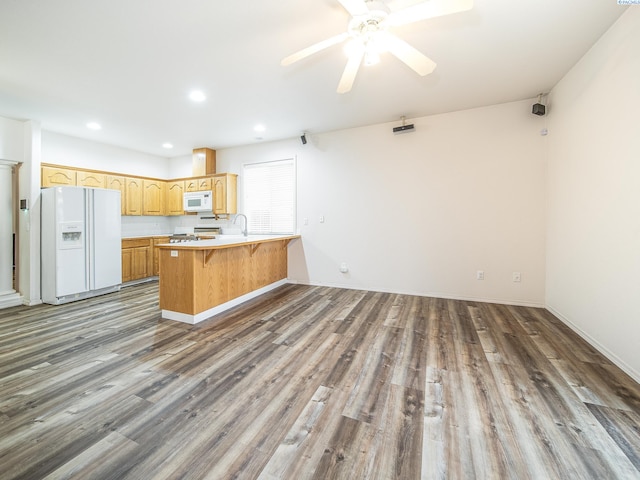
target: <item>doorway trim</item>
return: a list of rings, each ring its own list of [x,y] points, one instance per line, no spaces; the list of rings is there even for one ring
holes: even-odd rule
[[[14,161],[0,159],[0,165],[11,166],[12,182],[12,228],[14,236],[14,254],[13,289],[16,292],[0,296],[0,308],[5,308],[13,306],[23,305],[22,296],[19,292],[19,244],[19,230],[18,226],[19,214],[19,173],[22,163]]]

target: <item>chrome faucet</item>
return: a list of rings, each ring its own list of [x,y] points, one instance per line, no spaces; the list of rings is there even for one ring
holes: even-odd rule
[[[244,228],[242,231],[243,234],[246,238],[248,235],[248,221],[246,215],[242,214],[236,214],[233,223],[236,224],[239,217],[243,217],[244,219]]]

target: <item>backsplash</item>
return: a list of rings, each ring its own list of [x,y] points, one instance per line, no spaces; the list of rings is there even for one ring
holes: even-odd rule
[[[121,216],[121,223],[122,237],[130,237],[150,235],[156,235],[169,234],[173,233],[173,225],[171,224],[170,217],[158,216]]]
[[[234,215],[231,216],[231,220],[227,219],[222,219],[216,220],[212,218],[212,215],[202,214],[196,215],[186,215],[174,217],[171,217],[173,227],[178,226],[183,226],[192,227],[205,225],[208,226],[225,226],[231,223]]]
[[[202,215],[162,216],[122,216],[121,221],[122,237],[131,237],[151,235],[172,235],[176,227],[192,227],[205,225],[210,226],[226,226],[232,223],[233,215],[228,219],[224,219],[216,220],[204,214]]]

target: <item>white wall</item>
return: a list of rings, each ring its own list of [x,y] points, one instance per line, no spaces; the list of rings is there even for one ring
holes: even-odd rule
[[[193,176],[193,162],[192,155],[185,155],[187,156],[174,157],[169,160],[169,178],[185,178]],[[218,167],[217,171],[222,172]]]
[[[16,162],[22,162],[24,159],[24,143],[23,139],[24,131],[24,122],[22,122],[11,119],[0,117],[0,159],[13,161]]]
[[[417,131],[393,136],[391,123],[310,136],[310,142],[303,147],[297,139],[217,151],[218,170],[242,174],[242,163],[298,157],[298,224],[304,239],[291,249],[290,277],[298,282],[407,293],[536,305],[544,304],[545,138],[539,134],[545,120],[530,114],[531,100],[417,119],[413,120]],[[514,283],[511,276],[514,271],[522,272],[522,283]],[[348,274],[339,273],[339,265],[346,261],[350,270]],[[476,270],[485,271],[485,281],[476,280]],[[242,207],[242,190],[240,181],[240,211]]]
[[[611,28],[552,91],[549,108],[549,198],[546,293],[548,308],[574,327],[640,382],[640,291],[638,287],[640,276],[640,136],[638,132],[638,113],[640,109],[640,8],[629,8]]]
[[[42,131],[42,163],[47,163],[61,165],[133,175],[164,179],[173,178],[169,174],[169,159],[122,148],[81,139],[51,132]]]

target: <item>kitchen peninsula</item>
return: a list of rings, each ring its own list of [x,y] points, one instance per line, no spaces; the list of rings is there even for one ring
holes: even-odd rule
[[[293,240],[300,238],[300,235],[250,235],[231,238],[219,237],[215,239],[172,244],[158,245],[159,251],[160,285],[160,307],[164,318],[194,324],[268,291],[286,282],[287,274],[288,244]]]

